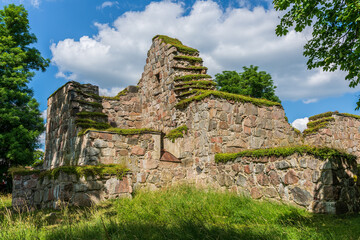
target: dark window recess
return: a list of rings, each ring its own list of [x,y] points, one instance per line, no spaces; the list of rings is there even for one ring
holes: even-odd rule
[[[159,83],[160,81],[160,73],[156,74],[155,73],[155,78]]]

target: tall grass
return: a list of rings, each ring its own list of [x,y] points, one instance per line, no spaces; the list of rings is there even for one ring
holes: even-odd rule
[[[283,204],[264,201],[257,201],[230,193],[222,193],[211,190],[200,190],[186,185],[154,192],[139,191],[132,199],[124,199],[110,200],[90,208],[64,208],[58,211],[51,210],[31,211],[20,213],[14,210],[10,211],[8,207],[1,209],[0,222],[0,239],[359,239],[360,233],[360,217],[353,215],[336,216],[311,214],[302,209]]]

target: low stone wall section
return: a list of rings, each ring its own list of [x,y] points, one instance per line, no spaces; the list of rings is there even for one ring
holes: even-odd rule
[[[40,179],[38,174],[27,175],[23,176],[19,175],[15,175],[13,181],[12,206],[15,208],[22,208],[26,207],[31,208],[60,208],[63,206],[90,206],[104,200],[123,197],[131,197],[132,189],[131,174],[126,175],[120,180],[115,176],[106,176],[102,178],[89,176],[88,178],[82,177],[79,180],[76,175],[60,172],[58,178],[54,179],[50,179],[47,177]]]
[[[353,177],[357,174],[356,164],[347,160],[331,161],[322,161],[310,155],[302,155],[295,154],[288,157],[281,157],[277,158],[273,157],[249,158],[250,157],[239,158],[234,162],[223,164],[207,163],[202,170],[200,167],[187,166],[183,163],[176,163],[160,161],[153,169],[141,170],[136,177],[136,182],[133,188],[147,188],[152,190],[180,183],[191,183],[197,186],[210,187],[217,189],[227,190],[250,196],[255,199],[272,199],[285,202],[306,208],[307,210],[318,213],[338,213],[357,212],[359,209],[359,189]]]

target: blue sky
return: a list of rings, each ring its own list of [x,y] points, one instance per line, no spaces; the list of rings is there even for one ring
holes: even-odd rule
[[[180,1],[147,1],[127,0],[109,1],[87,0],[0,0],[1,8],[8,3],[23,4],[28,11],[31,30],[39,38],[36,46],[44,56],[51,59],[52,63],[45,73],[38,72],[30,84],[40,105],[41,111],[46,110],[48,96],[67,81],[74,80],[85,83],[89,82],[100,86],[101,94],[110,95],[115,94],[128,85],[135,85],[140,78],[152,37],[157,34],[163,34],[178,38],[185,44],[200,50],[200,55],[212,76],[224,70],[234,70],[241,71],[243,66],[256,65],[261,69],[271,74],[277,87],[277,94],[280,98],[290,122],[297,120],[296,126],[300,127],[306,123],[306,117],[332,110],[357,114],[354,110],[359,93],[359,88],[351,89],[344,79],[345,74],[341,72],[327,73],[317,69],[309,71],[306,67],[306,60],[302,55],[302,47],[311,35],[311,28],[303,33],[290,32],[287,37],[276,37],[274,30],[281,14],[274,10],[270,0]]]

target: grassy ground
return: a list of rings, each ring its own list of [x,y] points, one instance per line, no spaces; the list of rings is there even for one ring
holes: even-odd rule
[[[256,201],[229,193],[221,193],[214,191],[197,190],[191,187],[184,186],[156,192],[138,192],[132,200],[123,199],[108,201],[94,207],[85,209],[75,208],[65,208],[59,211],[47,210],[20,213],[9,209],[9,197],[2,197],[0,208],[0,239],[360,239],[360,217],[356,215],[348,215],[336,216],[311,214],[301,209],[278,203],[262,201]]]

